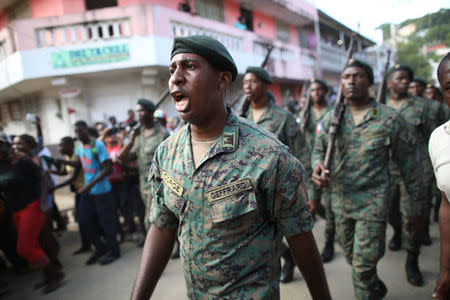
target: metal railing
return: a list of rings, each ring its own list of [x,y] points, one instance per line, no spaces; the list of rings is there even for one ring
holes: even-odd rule
[[[82,23],[41,28],[35,29],[38,47],[48,47],[72,44],[84,43],[90,41],[108,40],[132,36],[131,35],[130,21],[127,17],[123,19],[106,20]]]

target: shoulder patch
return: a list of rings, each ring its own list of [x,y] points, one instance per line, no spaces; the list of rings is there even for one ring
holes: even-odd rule
[[[249,178],[244,178],[244,179],[233,182],[230,183],[219,187],[217,187],[207,190],[206,194],[209,201],[211,203],[215,202],[220,200],[237,194],[246,191],[251,190],[252,188]]]
[[[176,194],[181,197],[183,192],[183,188],[182,185],[175,181],[169,174],[169,173],[163,170],[162,173],[162,178],[164,183]]]

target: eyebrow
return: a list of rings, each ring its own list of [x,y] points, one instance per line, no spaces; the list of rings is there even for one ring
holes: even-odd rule
[[[187,59],[176,60],[178,61],[173,61],[170,66],[171,67],[178,63],[185,64],[192,62],[194,62],[198,63],[198,61],[194,59],[189,59],[185,58]]]

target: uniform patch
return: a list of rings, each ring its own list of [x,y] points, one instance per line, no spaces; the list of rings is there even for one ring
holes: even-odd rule
[[[223,186],[217,187],[210,189],[206,192],[209,202],[211,203],[245,191],[251,190],[252,188],[250,180],[247,178],[241,180],[230,183]]]
[[[224,132],[223,135],[223,139],[222,141],[223,145],[221,145],[225,148],[234,148],[235,146],[236,141],[235,134],[234,132]]]
[[[173,179],[170,176],[167,171],[162,171],[162,178],[165,184],[176,194],[181,197],[183,192],[183,187]]]

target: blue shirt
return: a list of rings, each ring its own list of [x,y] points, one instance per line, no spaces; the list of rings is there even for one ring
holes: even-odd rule
[[[103,142],[95,140],[94,145],[95,151],[98,155],[94,155],[92,151],[92,143],[87,145],[83,145],[76,148],[76,154],[80,159],[83,168],[84,176],[84,183],[87,184],[94,180],[98,175],[101,171],[101,165],[105,160],[109,159],[109,155]],[[105,177],[95,185],[93,187],[88,194],[97,195],[106,193],[111,190],[111,186],[108,180],[108,177]]]

